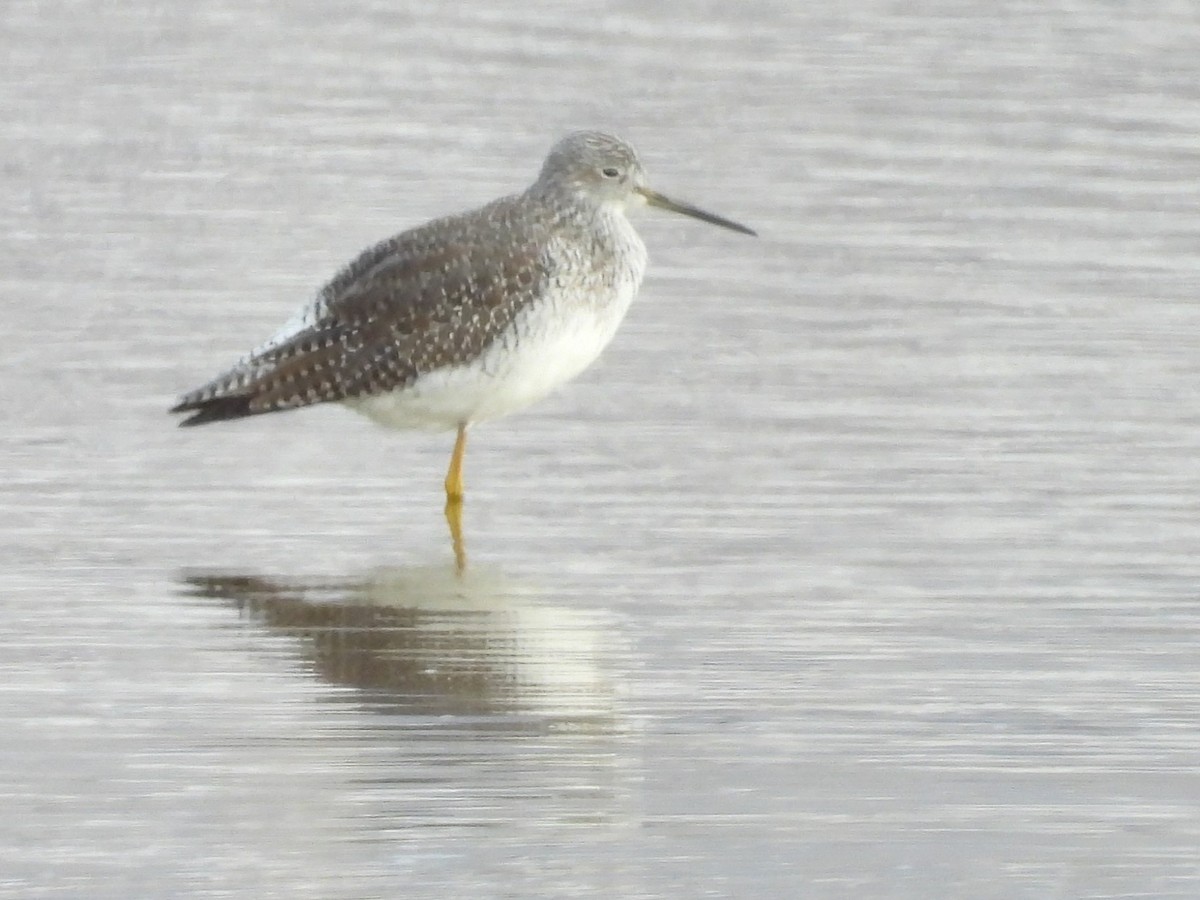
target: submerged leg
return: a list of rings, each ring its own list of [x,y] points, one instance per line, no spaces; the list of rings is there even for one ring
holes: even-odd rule
[[[460,574],[466,569],[466,555],[462,529],[462,510],[464,494],[462,471],[466,442],[467,425],[460,425],[449,469],[445,481],[446,498],[445,515],[450,531],[457,570]]]
[[[458,574],[464,573],[467,565],[467,560],[462,528],[462,502],[448,502],[445,509],[445,515],[450,531],[455,562],[455,567]]]

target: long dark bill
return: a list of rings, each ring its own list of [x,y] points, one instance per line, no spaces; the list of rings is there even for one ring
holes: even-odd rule
[[[636,188],[637,192],[644,197],[648,205],[684,215],[718,226],[741,233],[753,236],[757,236],[756,232],[740,224],[684,203],[678,202],[647,188]]]

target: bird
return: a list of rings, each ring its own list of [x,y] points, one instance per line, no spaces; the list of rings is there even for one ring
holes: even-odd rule
[[[461,507],[464,496],[463,464],[468,428],[524,409],[584,371],[608,345],[640,289],[648,252],[625,212],[634,205],[649,205],[752,236],[753,229],[651,190],[638,154],[628,141],[600,131],[581,131],[564,136],[551,149],[531,186],[465,213],[439,218],[378,242],[345,266],[271,337],[212,380],[178,398],[170,412],[189,414],[180,424],[189,427],[337,402],[387,427],[455,432],[456,439],[445,481],[446,512],[461,565]]]

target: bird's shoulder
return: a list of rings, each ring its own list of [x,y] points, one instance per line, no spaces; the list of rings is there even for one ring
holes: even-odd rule
[[[441,218],[389,238],[365,250],[320,290],[317,300],[327,316],[384,314],[452,315],[463,307],[492,307],[530,287],[545,272],[545,227],[537,218],[527,215],[516,197],[505,197],[473,212]]]

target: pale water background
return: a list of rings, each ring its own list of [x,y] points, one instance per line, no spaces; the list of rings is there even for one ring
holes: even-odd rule
[[[0,458],[0,895],[7,897],[673,897],[1036,898],[1200,896],[1200,11],[1195,3],[1014,2],[652,3],[46,3],[6,0],[0,13],[0,306],[3,329]],[[344,260],[386,234],[525,186],[562,132],[591,125],[619,131],[639,144],[657,188],[758,227],[757,241],[652,211],[640,216],[653,264],[640,301],[601,364],[540,408],[475,432],[467,466],[470,577],[454,581],[439,495],[451,437],[387,433],[337,407],[193,431],[175,430],[165,407],[272,331]]]

